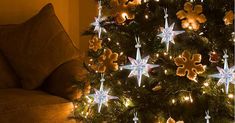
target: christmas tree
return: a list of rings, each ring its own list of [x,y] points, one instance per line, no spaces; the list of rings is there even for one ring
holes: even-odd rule
[[[99,13],[90,27],[83,35],[91,35],[91,40],[89,41],[88,60],[84,62],[84,66],[89,72],[88,78],[91,84],[91,95],[87,95],[75,101],[76,105],[75,114],[78,119],[84,122],[100,123],[104,122],[113,123],[129,123],[133,122],[152,123],[175,123],[175,121],[183,121],[186,123],[202,123],[211,121],[213,123],[234,123],[234,89],[233,84],[235,83],[234,50],[235,37],[233,19],[234,21],[234,4],[232,0],[145,0],[97,0]]]

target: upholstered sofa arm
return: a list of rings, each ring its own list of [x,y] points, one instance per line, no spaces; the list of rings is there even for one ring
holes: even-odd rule
[[[90,92],[90,85],[88,81],[87,80],[87,72],[83,65],[82,61],[78,59],[74,59],[74,60],[69,61],[59,66],[48,78],[45,82],[43,86],[43,88],[45,91],[55,95],[58,96],[68,99],[73,100],[79,98],[84,94],[86,94]]]

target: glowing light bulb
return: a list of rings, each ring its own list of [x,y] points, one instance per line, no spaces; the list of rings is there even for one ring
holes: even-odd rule
[[[159,54],[156,54],[156,57],[159,57]]]
[[[232,94],[228,94],[228,98],[232,99],[233,97],[234,99],[234,95]]]
[[[168,58],[172,59],[174,57],[171,56]]]
[[[150,17],[147,15],[145,15],[145,19],[148,19]]]
[[[190,98],[187,96],[185,96],[184,99],[185,101],[189,101]]]
[[[175,104],[176,100],[175,102],[175,99],[172,99],[172,104]]]
[[[210,84],[206,82],[205,81],[204,86],[208,87],[209,85]]]
[[[166,70],[164,70],[164,72],[166,75],[168,71]]]
[[[128,14],[125,12],[124,11],[121,15],[123,19],[124,19],[128,18]]]
[[[190,25],[188,28],[191,30],[194,28]]]

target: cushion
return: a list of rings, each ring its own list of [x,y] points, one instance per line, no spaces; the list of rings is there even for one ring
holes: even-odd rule
[[[75,123],[75,121],[71,119],[69,119],[70,114],[73,108],[73,104],[70,102],[62,98],[55,96],[53,96],[41,91],[37,91],[18,89],[1,89],[0,92],[0,100],[1,98],[0,105],[0,122],[3,123],[15,123],[13,122],[22,123]]]
[[[24,23],[16,26],[8,28],[4,26],[0,29],[2,41],[1,39],[0,44],[0,48],[3,52],[6,57],[21,80],[20,81],[24,89],[34,89],[40,86],[43,82],[51,73],[54,70],[60,65],[67,61],[68,61],[76,57],[78,53],[73,43],[65,31],[55,14],[52,4],[48,4],[35,16],[30,19]]]
[[[61,97],[72,100],[75,99],[80,98],[85,92],[85,94],[89,93],[90,89],[90,86],[88,81],[87,80],[87,70],[84,68],[83,63],[81,59],[74,59],[63,64],[56,69],[48,78],[44,84],[43,89],[48,92]]]
[[[7,61],[6,60],[5,56],[3,56],[3,55],[0,51],[0,89],[9,88],[14,88],[19,87],[20,83],[19,85],[19,81],[16,75],[13,71],[11,67]]]

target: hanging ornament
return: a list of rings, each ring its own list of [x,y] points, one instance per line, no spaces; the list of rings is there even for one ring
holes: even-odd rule
[[[209,115],[209,110],[208,110],[204,113],[206,113],[205,120],[206,118],[206,123],[211,123],[209,121],[211,117]]]
[[[226,94],[228,94],[229,88],[229,83],[235,84],[235,66],[234,66],[230,68],[228,66],[228,60],[227,60],[228,58],[227,51],[224,51],[224,57],[223,55],[224,61],[224,67],[223,69],[217,66],[217,68],[219,72],[220,73],[209,75],[209,76],[213,78],[219,78],[219,80],[217,84],[218,85],[225,84],[226,92]]]
[[[205,66],[201,65],[203,64],[199,64],[201,61],[201,55],[199,54],[193,54],[191,58],[191,54],[187,51],[185,50],[182,54],[182,56],[180,56],[174,59],[176,66],[178,66],[176,73],[179,76],[185,76],[187,73],[187,78],[191,80],[196,82],[197,74],[202,74],[205,70]]]
[[[162,33],[156,36],[158,36],[162,38],[161,43],[165,43],[166,45],[167,53],[169,50],[169,44],[171,41],[174,45],[175,44],[174,39],[175,36],[180,34],[185,32],[183,31],[173,31],[174,25],[176,23],[173,23],[169,28],[167,17],[168,19],[167,9],[164,9],[165,17],[164,15],[165,21],[165,25],[164,29],[163,27],[161,27],[161,31]]]
[[[97,3],[99,4],[98,11],[98,17],[95,17],[95,22],[91,23],[92,26],[94,26],[94,31],[98,33],[98,37],[101,38],[101,33],[104,32],[106,33],[107,32],[105,28],[103,27],[102,26],[103,21],[107,18],[103,17],[102,16],[102,9],[101,0]]]
[[[184,10],[181,10],[176,13],[177,17],[181,20],[182,20],[182,27],[186,29],[187,28],[191,30],[197,31],[200,27],[200,23],[205,23],[207,20],[204,14],[202,14],[203,9],[202,5],[196,5],[193,7],[192,3],[188,2],[187,1],[184,5]]]
[[[218,63],[220,60],[220,56],[216,53],[218,52],[212,51],[209,53],[210,59],[209,57],[209,61],[212,63]]]
[[[160,65],[147,64],[149,57],[150,56],[146,56],[146,57],[142,59],[141,57],[140,50],[141,45],[139,39],[139,37],[136,37],[136,43],[138,43],[134,46],[137,48],[136,59],[134,59],[130,57],[128,57],[128,58],[131,63],[131,65],[126,65],[121,67],[122,69],[126,69],[131,70],[131,71],[128,77],[137,76],[137,79],[139,87],[141,86],[142,75],[144,75],[148,77],[149,77],[148,71],[153,68],[157,67]]]
[[[101,85],[99,90],[96,90],[95,88],[95,94],[90,94],[89,96],[93,97],[94,99],[94,103],[97,104],[98,104],[98,110],[99,114],[101,110],[103,104],[107,106],[107,102],[112,99],[118,99],[118,97],[114,96],[112,96],[108,95],[109,91],[109,88],[108,90],[104,90],[103,86],[104,80],[105,82],[104,76],[102,73],[101,77],[101,81],[100,79]]]
[[[103,73],[107,71],[108,69],[113,71],[117,71],[119,66],[117,65],[119,64],[115,63],[118,59],[118,55],[117,53],[113,53],[111,49],[106,49],[102,55],[98,58],[98,65],[96,70],[100,73]]]
[[[89,42],[89,49],[91,49],[96,52],[97,51],[102,48],[102,44],[101,46],[102,42],[103,41],[96,36],[94,36]]]
[[[184,121],[177,121],[177,122],[172,118],[170,117],[167,121],[167,123],[184,123]]]
[[[139,120],[137,116],[137,112],[134,113],[134,118],[133,119],[134,123],[138,123],[138,119]]]
[[[234,13],[231,9],[230,11],[226,12],[224,18],[223,18],[225,25],[228,25],[233,24],[234,18]]]

